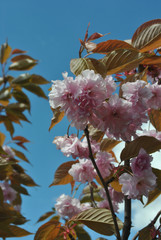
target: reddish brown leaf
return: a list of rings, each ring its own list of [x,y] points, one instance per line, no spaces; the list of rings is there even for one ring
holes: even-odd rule
[[[20,136],[16,136],[11,139],[14,140],[19,141],[24,143],[29,142],[31,142],[24,137]]]
[[[60,230],[61,224],[60,222],[54,221],[50,221],[46,223],[41,226],[38,230],[35,235],[34,240],[52,240],[56,239],[57,236]]]
[[[73,164],[78,163],[78,159],[77,161],[69,161],[64,163],[59,166],[55,173],[53,182],[52,183],[50,186],[50,187],[56,185],[64,185],[72,182],[73,180],[73,178],[68,172],[72,166]]]
[[[132,49],[133,51],[134,47],[126,42],[119,40],[108,40],[104,42],[98,43],[96,47],[93,51],[93,53],[98,53],[105,54],[109,52],[113,51],[117,49]]]
[[[104,35],[96,32],[92,34],[88,39],[88,41],[95,40],[104,36]]]
[[[159,23],[160,24],[161,23],[161,19],[153,19],[155,20],[151,20],[142,24],[142,25],[138,27],[134,34],[132,38],[132,42],[134,42],[138,36],[145,28],[149,27],[154,24],[158,24]]]
[[[49,131],[58,123],[62,120],[65,114],[63,114],[65,113],[60,111],[60,107],[59,107],[55,109],[52,108],[53,113],[53,117],[51,121],[50,128],[49,126]]]
[[[10,46],[9,47],[8,43],[5,43],[1,45],[0,58],[0,60],[2,64],[6,62],[10,55],[12,50]]]
[[[19,49],[14,49],[11,54],[13,55],[14,54],[18,54],[25,53],[27,52]]]
[[[157,56],[155,55],[148,58],[145,58],[141,63],[141,64],[146,65],[156,65],[160,67],[161,65],[161,56]]]
[[[153,109],[151,109],[149,113],[149,115],[150,121],[157,131],[161,131],[161,110]]]

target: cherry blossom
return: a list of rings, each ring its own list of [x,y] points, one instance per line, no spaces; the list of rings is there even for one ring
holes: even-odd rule
[[[151,168],[150,162],[151,162],[153,158],[148,154],[146,152],[143,148],[141,148],[137,157],[132,159],[131,162],[131,168],[134,174],[134,175],[139,176],[143,174],[143,170],[144,171],[148,169],[152,169]]]
[[[81,159],[80,158],[79,163],[73,164],[70,170],[68,171],[71,176],[72,176],[75,181],[83,183],[90,182],[94,181],[93,180],[96,176],[96,172],[91,161],[92,160],[85,159]]]
[[[0,182],[0,186],[3,192],[4,201],[7,201],[11,202],[15,200],[17,193],[12,187],[10,187],[9,183],[6,181],[2,182]]]

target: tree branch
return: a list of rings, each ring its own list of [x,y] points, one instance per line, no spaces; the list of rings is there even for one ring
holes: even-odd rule
[[[90,141],[89,137],[89,133],[88,128],[87,126],[84,131],[85,135],[87,139],[89,151],[89,156],[99,177],[101,182],[104,187],[106,194],[109,204],[113,220],[115,226],[116,234],[118,240],[121,240],[119,229],[117,221],[115,212],[114,211],[111,199],[108,188],[98,168],[94,158],[93,155]]]
[[[122,240],[127,240],[130,234],[131,226],[131,222],[132,224],[131,219],[131,199],[128,199],[127,196],[125,196],[124,201],[124,223],[122,235]],[[130,164],[129,160],[126,160],[124,164],[125,167],[129,167],[130,165]]]

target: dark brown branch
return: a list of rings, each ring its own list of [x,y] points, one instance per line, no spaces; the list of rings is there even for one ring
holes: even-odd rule
[[[125,196],[124,201],[124,224],[122,234],[122,240],[127,240],[130,234],[131,226],[131,222],[132,224],[131,219],[131,199],[128,199],[127,196]],[[129,167],[130,163],[129,164],[129,160],[126,160],[124,164],[125,167]]]
[[[97,174],[99,177],[101,182],[104,187],[108,201],[112,216],[115,227],[116,232],[117,240],[121,240],[119,229],[117,221],[115,212],[114,211],[111,199],[108,188],[98,168],[94,158],[93,155],[90,141],[89,137],[89,133],[88,128],[87,126],[84,131],[85,134],[87,139],[89,151],[89,156],[93,164],[95,169],[96,169]]]

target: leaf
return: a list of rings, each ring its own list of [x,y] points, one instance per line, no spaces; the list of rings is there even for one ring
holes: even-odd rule
[[[108,40],[104,42],[102,42],[97,44],[96,48],[92,50],[94,51],[91,52],[96,53],[107,54],[109,52],[113,51],[117,49],[130,49],[135,50],[135,48],[131,45],[125,42],[126,41],[116,40]]]
[[[149,118],[151,123],[155,128],[157,131],[161,131],[161,110],[159,109],[160,110],[152,109],[151,109],[149,113]]]
[[[104,134],[105,133],[95,128],[91,125],[89,127],[88,125],[89,135],[91,138],[92,139],[98,142],[100,142],[103,138]]]
[[[14,225],[10,225],[9,227],[8,225],[6,230],[5,228],[7,227],[3,228],[5,229],[4,231],[1,227],[0,230],[0,235],[2,238],[17,237],[23,237],[33,234],[29,232],[24,229]]]
[[[23,160],[24,160],[24,161],[29,163],[29,161],[24,154],[24,153],[21,152],[17,150],[12,148],[12,149],[15,153],[17,157]]]
[[[161,56],[157,56],[155,55],[144,59],[141,63],[144,65],[154,65],[161,66]]]
[[[11,121],[7,118],[5,118],[4,124],[7,131],[9,131],[10,135],[12,136],[14,132],[14,128],[12,122],[13,121]]]
[[[114,51],[113,51],[108,54],[103,58],[99,61],[102,62],[106,66],[106,70],[108,75],[114,74],[131,70],[138,67],[139,63],[148,55],[141,53],[140,54],[137,50],[127,49],[118,49]]]
[[[152,168],[153,173],[156,175],[157,179],[157,181],[156,179],[158,189],[161,190],[161,170],[160,169]]]
[[[56,213],[53,211],[49,211],[51,212],[48,212],[44,214],[38,219],[37,223],[45,220],[54,214]]]
[[[160,196],[161,192],[161,190],[157,188],[153,189],[155,190],[150,191],[149,196],[148,194],[148,199],[146,205],[143,207],[145,207],[151,203],[158,197]]]
[[[31,82],[35,84],[42,85],[42,84],[46,84],[50,83],[50,82],[46,80],[46,79],[39,75],[33,74],[31,76]]]
[[[147,22],[143,24],[137,29],[132,38],[132,44],[135,48],[140,49],[140,52],[145,52],[153,50],[161,46],[161,19],[155,19],[157,20],[152,20]]]
[[[8,88],[3,88],[5,89],[0,90],[0,100],[8,100],[10,97],[10,90],[12,89]]]
[[[160,141],[153,137],[149,136],[143,136],[139,137],[127,144],[126,145],[124,149],[122,151],[120,157],[123,162],[123,160],[127,160],[129,159],[137,156],[140,150],[140,148],[142,148],[149,154],[153,153],[161,149],[161,141]]]
[[[1,64],[5,63],[7,59],[8,59],[12,50],[10,46],[9,47],[8,43],[5,43],[1,45],[0,58]]]
[[[1,131],[0,133],[0,146],[3,146],[4,142],[6,137],[5,134],[4,135]]]
[[[91,229],[101,234],[110,236],[114,234],[115,232],[115,227],[113,221],[112,215],[110,210],[105,209],[101,208],[91,208],[80,213],[73,217],[70,221],[78,221],[82,223]],[[122,229],[123,225],[121,221],[117,218],[119,229]]]
[[[46,223],[41,226],[38,230],[35,235],[34,240],[54,240],[57,236],[60,230],[61,225],[62,224],[56,221],[50,221]]]
[[[45,94],[43,90],[38,86],[36,84],[30,83],[26,83],[28,84],[24,84],[23,87],[24,88],[38,96],[44,98],[44,99],[48,99],[48,98]]]
[[[102,151],[104,151],[108,152],[112,150],[115,146],[121,142],[122,141],[118,141],[113,139],[108,138],[104,138],[101,142],[100,149]]]
[[[26,104],[27,107],[30,112],[31,105],[30,107],[30,101],[27,95],[23,92],[22,91],[22,90],[13,89],[12,94],[15,99],[19,102]]]
[[[27,59],[23,59],[25,60],[20,60],[11,64],[9,67],[9,70],[18,70],[16,71],[28,70],[32,69],[36,64],[37,66],[37,62],[35,60]]]
[[[81,203],[92,202],[91,194],[89,193],[82,195],[80,201]],[[93,197],[95,201],[100,202],[98,201],[103,201],[104,199],[100,197],[101,196],[97,193],[93,193]]]
[[[14,54],[18,54],[25,53],[27,52],[19,49],[15,49],[12,51],[12,55]]]
[[[73,181],[73,178],[68,172],[72,166],[74,164],[79,162],[78,160],[76,161],[69,161],[62,164],[58,167],[55,173],[53,182],[52,183],[49,187],[56,185],[64,185],[69,183]]]
[[[81,74],[81,72],[87,69],[92,70],[97,74],[98,73],[104,78],[106,75],[106,68],[103,62],[101,62],[98,60],[91,58],[80,58],[76,59],[72,59],[70,63],[70,68],[71,72],[77,76],[77,75]]]
[[[116,178],[115,180],[113,180],[110,184],[114,190],[118,192],[122,192],[122,186]]]
[[[58,123],[62,120],[65,114],[63,114],[65,113],[60,111],[60,107],[59,107],[55,109],[51,108],[53,112],[53,117],[51,121],[50,128],[49,126],[49,131]]]
[[[16,136],[11,139],[13,140],[19,141],[24,143],[31,142],[29,140],[24,137],[20,136]]]
[[[28,195],[29,197],[29,194],[26,188],[25,188],[20,185],[15,184],[11,184],[11,187],[17,192],[21,194]]]
[[[142,240],[152,240],[150,229],[150,227],[146,226],[148,227],[143,228],[140,232],[139,230],[139,238],[137,239]]]
[[[21,110],[14,109],[10,108],[9,109],[7,105],[6,112],[10,120],[15,121],[17,119],[18,120],[22,120],[30,123],[30,122],[22,112]]]
[[[89,234],[88,235],[88,231],[87,233],[82,226],[78,225],[77,224],[74,228],[74,229],[76,232],[76,234],[78,238],[78,240],[91,240],[91,238]]]
[[[18,55],[12,58],[11,61],[12,62],[16,62],[22,60],[29,59],[34,61],[38,61],[34,59],[28,55],[20,54],[22,55]]]
[[[88,41],[95,40],[104,36],[104,35],[96,32],[92,34],[88,39]]]
[[[24,84],[29,83],[31,76],[30,74],[26,73],[27,74],[22,74],[16,78],[15,77],[12,81],[13,84],[17,84],[21,85]]]
[[[38,186],[30,176],[25,173],[20,173],[22,174],[15,174],[14,177],[14,181],[18,183],[16,184],[21,184],[32,187],[34,186]]]

